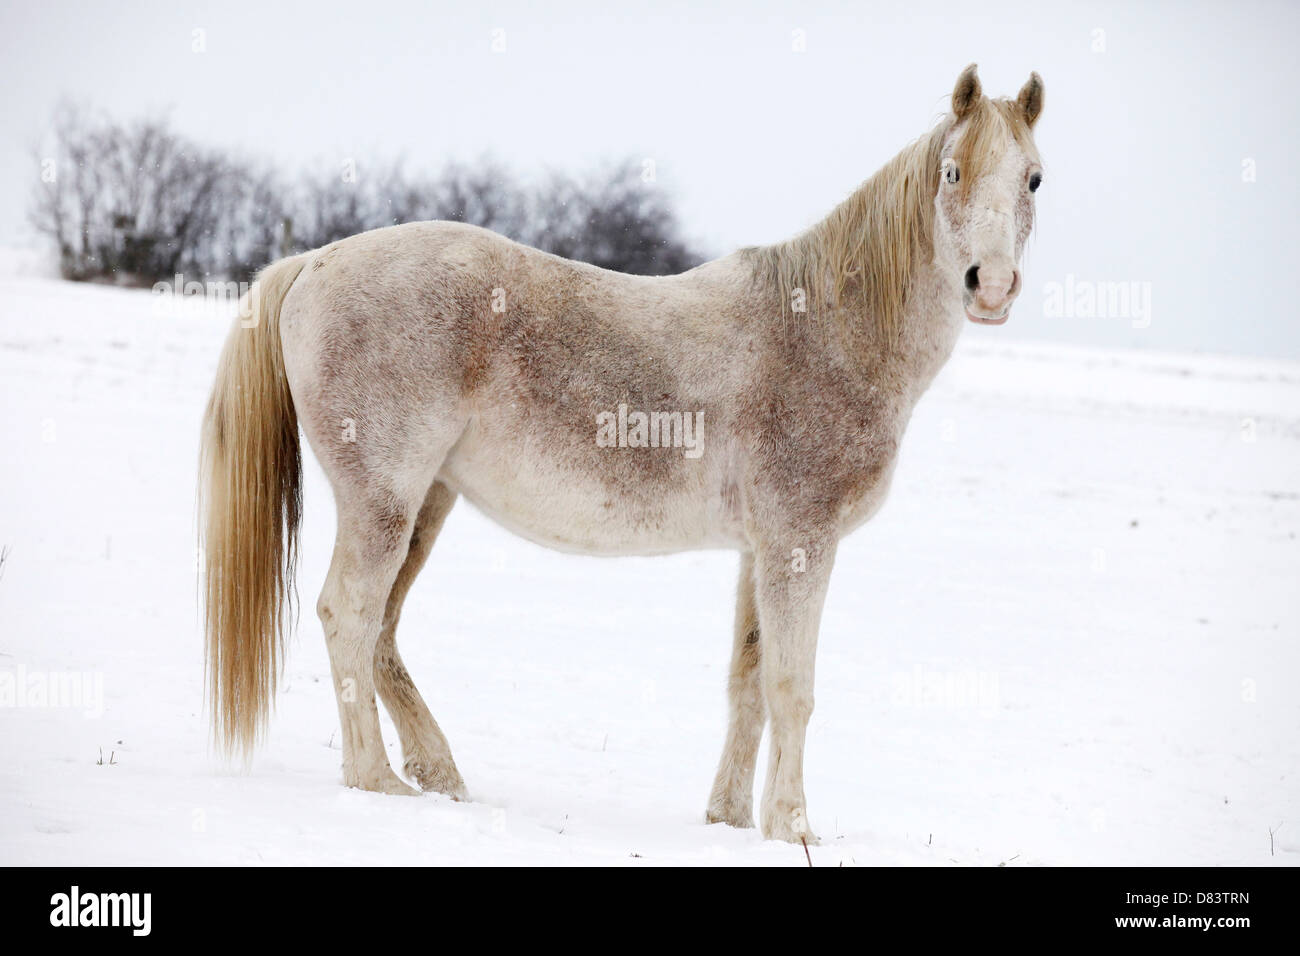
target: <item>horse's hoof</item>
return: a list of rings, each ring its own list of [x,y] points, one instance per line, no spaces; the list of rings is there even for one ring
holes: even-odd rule
[[[791,811],[783,813],[764,813],[762,831],[765,839],[782,841],[810,847],[820,845],[820,840],[811,830],[807,823],[806,816],[802,808],[796,808]]]
[[[706,823],[711,824],[725,824],[732,827],[743,829],[749,829],[755,827],[751,806],[740,803],[723,800],[712,800],[706,812]]]
[[[441,793],[457,801],[468,801],[468,796],[464,781],[453,763],[432,763],[413,758],[406,761],[404,768],[407,776],[416,781],[422,791]]]
[[[420,792],[403,781],[390,769],[367,777],[357,777],[353,779],[344,778],[346,786],[371,792],[376,792],[394,795],[411,796],[418,796]]]
[[[764,829],[764,839],[781,841],[793,844],[797,846],[802,845],[809,847],[821,846],[821,841],[817,836],[810,832],[801,833],[789,828],[774,827],[770,830]]]

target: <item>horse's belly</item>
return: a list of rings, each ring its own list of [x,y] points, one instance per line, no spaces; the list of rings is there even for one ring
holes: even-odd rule
[[[470,441],[455,449],[444,465],[439,478],[503,527],[539,544],[562,551],[611,555],[654,554],[737,545],[739,521],[732,522],[720,495],[708,493],[712,483],[704,465],[694,462],[696,473],[674,467],[648,469],[646,480],[628,480],[626,468],[582,468],[580,463],[564,457],[552,458],[542,450],[512,443],[494,444]],[[640,453],[643,449],[601,449],[612,454]]]

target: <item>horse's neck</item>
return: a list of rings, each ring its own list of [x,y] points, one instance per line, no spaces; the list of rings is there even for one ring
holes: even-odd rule
[[[960,289],[948,278],[951,270],[932,262],[914,264],[905,310],[893,341],[887,343],[870,315],[849,306],[839,316],[849,334],[841,336],[834,347],[843,349],[848,361],[859,368],[864,380],[876,384],[883,383],[897,393],[901,404],[909,410],[921,396],[950,356],[963,323]]]
[[[960,292],[950,278],[950,270],[935,262],[928,262],[917,266],[904,318],[900,326],[892,358],[913,390],[911,399],[914,403],[929,385],[951,355],[964,321]]]

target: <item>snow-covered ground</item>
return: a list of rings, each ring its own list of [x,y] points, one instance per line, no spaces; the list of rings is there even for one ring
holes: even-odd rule
[[[332,545],[333,506],[313,462],[306,487],[302,615],[269,740],[246,773],[209,754],[196,598],[193,500],[198,419],[227,322],[217,311],[158,301],[146,292],[66,284],[29,275],[0,280],[1,545],[8,547],[0,589],[0,729],[0,864],[805,864],[803,850],[702,821],[722,734],[736,556],[713,552],[654,559],[589,559],[550,553],[511,536],[459,503],[408,602],[399,636],[403,655],[450,741],[474,802],[380,796],[341,788],[336,710],[314,603]],[[824,619],[806,770],[815,864],[1297,864],[1300,856],[1300,364],[1105,352],[1008,344],[1007,330],[972,329],[914,417],[885,511],[842,545]]]

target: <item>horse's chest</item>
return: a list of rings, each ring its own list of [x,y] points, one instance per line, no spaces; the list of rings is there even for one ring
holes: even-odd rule
[[[857,488],[856,493],[846,496],[841,503],[840,512],[840,534],[846,534],[867,521],[876,513],[883,504],[888,492],[897,458],[896,453],[865,467],[864,472],[866,479]]]
[[[871,518],[883,504],[891,482],[906,421],[906,414],[901,410],[878,406],[868,415],[847,415],[829,437],[828,448],[839,452],[820,483],[809,488],[837,506],[836,517],[842,534],[847,533]]]

